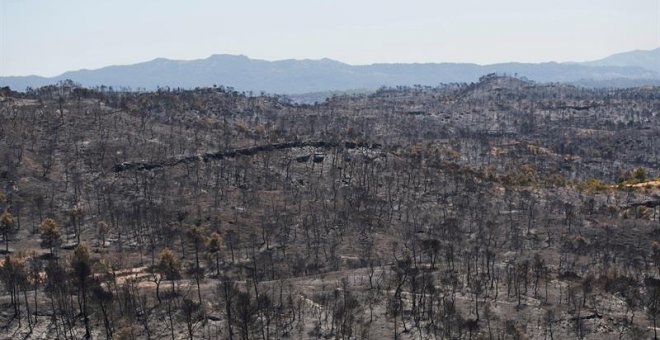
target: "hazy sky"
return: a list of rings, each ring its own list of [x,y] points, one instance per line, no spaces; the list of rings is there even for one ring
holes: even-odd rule
[[[232,1],[156,0],[0,0],[0,75],[56,75],[68,70],[100,67],[113,64],[128,64],[163,57],[175,59],[199,59],[218,53],[243,54],[253,58],[272,60],[294,58],[330,58],[353,64],[366,64],[376,62],[473,62],[483,64],[510,61],[532,62],[549,61],[581,61],[601,58],[613,53],[637,49],[660,48],[660,0],[399,0],[236,0]]]

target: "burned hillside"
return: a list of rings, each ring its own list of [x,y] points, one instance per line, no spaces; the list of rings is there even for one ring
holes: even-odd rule
[[[660,307],[660,88],[590,89],[560,84],[539,84],[516,78],[490,75],[473,84],[383,88],[371,94],[336,96],[315,104],[295,104],[281,96],[254,95],[223,87],[127,93],[106,88],[84,89],[69,82],[20,93],[3,90],[0,100],[0,221],[4,253],[1,294],[3,334],[39,338],[265,338],[387,338],[410,339],[447,338],[636,338],[653,336]]]

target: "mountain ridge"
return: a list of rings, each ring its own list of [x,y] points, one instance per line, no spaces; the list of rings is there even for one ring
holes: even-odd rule
[[[652,50],[636,50],[614,54],[602,59],[583,63],[586,64],[596,66],[611,66],[615,65],[620,66],[633,66],[642,67],[651,71],[660,73],[660,47]]]
[[[599,60],[579,63],[560,63],[554,62],[532,63],[511,62],[485,65],[470,63],[379,63],[364,65],[353,65],[327,58],[319,59],[288,59],[272,61],[250,58],[244,55],[214,54],[204,59],[182,60],[163,58],[127,65],[111,65],[96,69],[84,69],[68,71],[56,77],[24,76],[0,77],[0,86],[7,86],[21,91],[29,87],[38,87],[69,79],[88,87],[105,85],[120,88],[136,88],[153,89],[160,87],[187,88],[221,85],[244,91],[290,94],[330,91],[340,91],[401,85],[437,85],[441,83],[464,82],[475,82],[481,75],[493,73],[517,74],[537,82],[562,82],[601,87],[616,86],[624,84],[660,85],[660,48],[648,51],[634,51],[615,54]]]

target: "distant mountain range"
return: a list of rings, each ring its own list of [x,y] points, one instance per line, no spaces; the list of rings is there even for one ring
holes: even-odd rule
[[[639,50],[615,54],[603,59],[595,61],[583,63],[584,65],[597,66],[617,66],[640,67],[660,74],[660,48],[648,51]]]
[[[382,86],[411,85],[435,85],[453,82],[471,82],[488,73],[502,73],[521,76],[537,82],[560,82],[599,87],[621,87],[645,85],[660,85],[660,48],[648,51],[635,51],[616,54],[600,60],[580,63],[506,63],[487,65],[463,63],[430,63],[351,65],[329,59],[313,60],[292,60],[268,61],[233,55],[213,55],[205,59],[183,61],[160,58],[151,61],[130,65],[110,66],[94,70],[71,71],[55,77],[25,76],[0,77],[0,86],[9,86],[13,89],[22,91],[29,87],[35,88],[69,79],[88,87],[104,85],[119,88],[136,88],[154,89],[158,87],[173,87],[189,88],[222,85],[245,91],[291,94],[359,89],[373,89]]]

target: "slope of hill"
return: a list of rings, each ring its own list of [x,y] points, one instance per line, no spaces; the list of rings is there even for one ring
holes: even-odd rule
[[[588,89],[562,84],[540,84],[510,77],[486,76],[476,83],[428,87],[390,87],[367,94],[338,95],[315,105],[292,105],[279,97],[249,96],[222,88],[144,92],[96,91],[67,85],[46,87],[25,93],[0,91],[0,251],[0,336],[21,339],[332,339],[562,339],[647,339],[654,338],[660,300],[659,186],[660,88]]]

